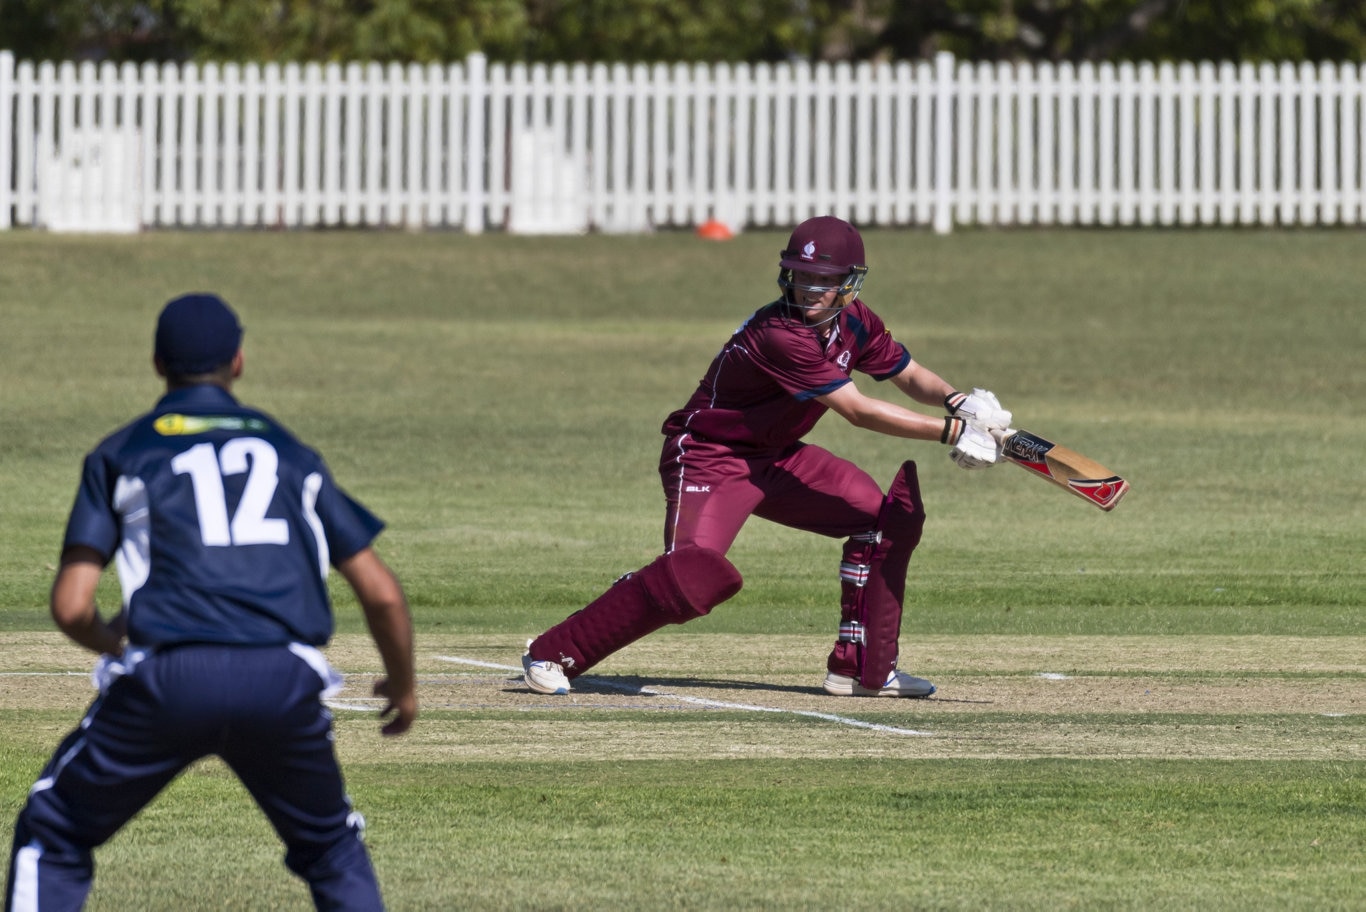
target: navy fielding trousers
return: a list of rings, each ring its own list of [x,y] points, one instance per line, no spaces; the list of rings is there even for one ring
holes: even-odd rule
[[[233,647],[194,644],[154,651],[93,702],[80,726],[63,740],[30,792],[15,825],[5,905],[7,912],[45,912],[80,909],[89,892],[94,872],[92,849],[104,843],[191,763],[210,754],[220,756],[252,795],[286,846],[285,865],[307,882],[318,910],[382,910],[378,882],[360,836],[364,820],[351,809],[333,747],[331,715],[322,702],[326,665],[315,650],[284,647]]]

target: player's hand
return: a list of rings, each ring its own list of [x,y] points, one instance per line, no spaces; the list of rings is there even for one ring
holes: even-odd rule
[[[417,716],[417,701],[414,693],[392,694],[389,679],[381,678],[376,681],[373,688],[373,696],[387,699],[387,703],[380,713],[380,718],[389,720],[381,729],[382,735],[389,736],[401,735],[411,727]]]
[[[951,459],[960,467],[966,469],[988,468],[996,463],[1000,454],[1000,446],[995,437],[991,434],[970,424],[965,424],[962,431],[950,452]]]
[[[950,414],[962,418],[975,428],[984,431],[1000,430],[1010,427],[1013,416],[1011,412],[1002,408],[997,396],[990,391],[975,387],[970,394],[955,392],[945,398],[945,405]]]

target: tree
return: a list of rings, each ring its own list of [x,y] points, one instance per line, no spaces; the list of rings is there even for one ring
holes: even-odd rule
[[[848,0],[710,0],[686,3],[675,0],[528,0],[529,30],[524,56],[531,60],[672,61],[765,61],[821,57],[826,34],[851,20],[856,4]]]
[[[788,59],[918,59],[946,49],[967,60],[1227,59],[1232,60],[1366,60],[1366,5],[1359,0],[0,0],[0,43],[21,57],[127,60],[303,60],[451,61],[478,50],[499,61],[774,61]]]
[[[137,59],[164,53],[164,48],[147,48],[145,55],[138,44],[156,18],[156,13],[146,4],[130,0],[0,0],[0,46],[14,51],[18,57],[34,59]]]
[[[460,59],[486,46],[517,47],[524,31],[526,18],[521,0],[273,0],[164,0],[168,20],[174,19],[184,31],[188,55],[201,59],[270,60],[357,60],[427,62]]]
[[[865,42],[856,52],[858,56],[921,57],[946,49],[965,59],[1029,60],[1214,59],[1243,60],[1366,60],[1366,7],[1357,0],[1068,0],[928,0],[916,3],[878,0],[870,4]]]

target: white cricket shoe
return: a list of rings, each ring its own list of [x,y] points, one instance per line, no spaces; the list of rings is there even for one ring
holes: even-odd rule
[[[842,696],[866,696],[924,698],[936,693],[936,686],[929,681],[894,669],[881,689],[874,690],[863,687],[857,678],[829,673],[824,681],[824,690],[831,695]]]
[[[570,690],[569,680],[560,664],[549,660],[533,660],[528,651],[522,658],[525,682],[533,691],[544,694],[567,694]],[[532,641],[530,639],[527,644],[529,650]]]

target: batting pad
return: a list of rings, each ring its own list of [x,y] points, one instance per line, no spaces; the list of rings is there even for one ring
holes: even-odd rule
[[[842,599],[841,637],[828,661],[829,671],[849,676],[855,664],[861,685],[872,690],[880,689],[896,666],[907,570],[910,558],[921,538],[924,516],[915,463],[907,460],[898,472],[884,498],[874,536],[852,537],[846,548],[846,559],[841,567]],[[857,629],[862,637],[852,635]]]
[[[666,553],[638,571],[623,576],[596,600],[535,639],[528,649],[532,659],[558,662],[572,680],[611,654],[667,624],[679,624],[707,614],[712,608],[734,596],[743,586],[740,574],[724,555],[711,549],[689,546]]]

